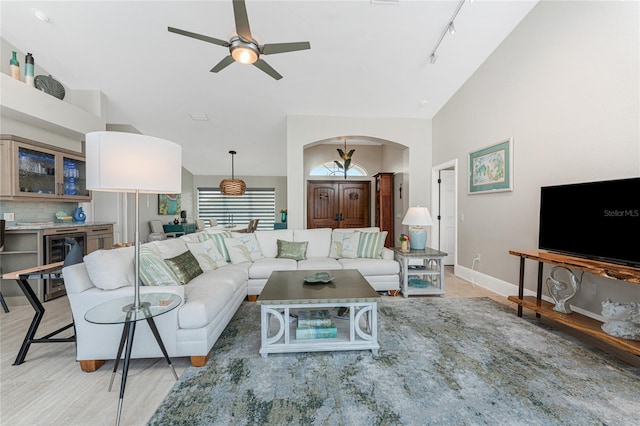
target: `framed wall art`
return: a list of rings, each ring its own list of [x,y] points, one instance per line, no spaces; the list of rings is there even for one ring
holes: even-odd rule
[[[510,138],[496,144],[468,153],[468,194],[474,194],[508,191],[513,191],[513,139]]]
[[[181,194],[158,194],[158,215],[179,215],[181,211]]]

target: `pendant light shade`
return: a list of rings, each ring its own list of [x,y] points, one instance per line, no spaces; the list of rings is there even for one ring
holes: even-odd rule
[[[234,156],[237,152],[232,150],[228,152],[232,155],[232,179],[225,179],[221,181],[219,186],[222,194],[228,196],[240,196],[244,194],[246,190],[246,185],[244,181],[239,179],[234,179]]]

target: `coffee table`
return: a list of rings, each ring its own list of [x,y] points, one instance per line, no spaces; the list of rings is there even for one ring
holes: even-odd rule
[[[271,353],[307,352],[349,350],[371,350],[375,356],[379,348],[377,337],[377,305],[380,297],[358,270],[327,270],[329,274],[335,278],[327,284],[307,284],[303,277],[313,275],[315,271],[276,271],[271,274],[257,301],[261,306],[261,343],[260,354],[264,357]],[[348,318],[333,318],[339,333],[336,338],[296,339],[296,322],[290,323],[291,315],[303,310],[341,308],[348,308]]]

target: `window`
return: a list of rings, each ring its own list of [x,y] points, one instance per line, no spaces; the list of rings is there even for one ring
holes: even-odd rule
[[[273,225],[275,220],[275,188],[248,188],[243,196],[235,197],[222,195],[219,188],[198,188],[198,219],[216,219],[219,225],[246,225],[252,219],[259,219],[258,229],[264,230],[273,229]]]
[[[310,176],[344,176],[344,171],[337,166],[334,161],[330,161],[315,167],[310,171]],[[356,176],[358,177],[367,176],[366,170],[361,166],[357,164],[351,164],[351,166],[347,172],[347,176]]]

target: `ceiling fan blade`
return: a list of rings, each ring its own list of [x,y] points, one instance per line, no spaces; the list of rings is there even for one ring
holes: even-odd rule
[[[230,65],[230,64],[234,62],[233,56],[229,55],[224,58],[216,65],[209,71],[212,72],[216,73],[220,71]]]
[[[252,64],[269,75],[273,78],[277,80],[279,80],[283,77],[262,59],[258,59],[257,61]]]
[[[171,32],[193,38],[225,47],[229,47],[230,44],[226,41],[211,37],[179,29],[171,27],[168,27],[168,31]]]
[[[310,49],[310,42],[293,42],[291,43],[284,43],[270,44],[266,44],[262,46],[261,53],[266,55],[273,54],[284,53],[294,51]]]
[[[233,0],[234,16],[235,17],[236,29],[237,34],[243,38],[248,41],[253,41],[251,34],[248,18],[245,1],[243,0]]]

